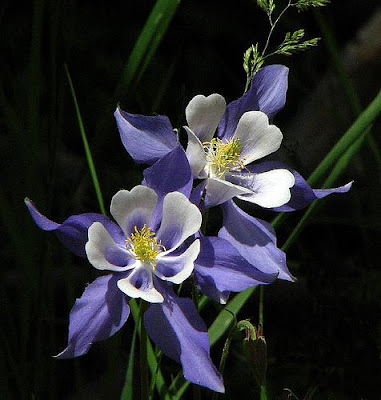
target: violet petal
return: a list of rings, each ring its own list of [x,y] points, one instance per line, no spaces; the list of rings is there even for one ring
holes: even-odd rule
[[[163,285],[162,292],[165,298],[165,302],[158,304],[151,304],[144,316],[144,322],[148,334],[157,346],[169,357],[178,362],[182,365],[184,377],[189,381],[198,385],[204,386],[217,392],[224,392],[222,377],[213,364],[210,357],[210,346],[206,326],[198,314],[195,305],[190,299],[177,297],[170,288]]]
[[[125,323],[129,315],[130,310],[123,293],[117,288],[115,275],[110,274],[98,278],[93,282],[87,286],[81,298],[77,299],[70,313],[68,347],[56,356],[58,359],[73,358],[87,353],[91,345],[95,342],[107,339],[117,332]]]

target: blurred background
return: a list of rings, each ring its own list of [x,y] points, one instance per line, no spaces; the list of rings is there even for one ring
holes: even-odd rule
[[[123,386],[133,327],[132,319],[113,338],[93,346],[88,354],[76,360],[57,361],[51,357],[66,347],[69,312],[76,299],[97,274],[87,261],[69,253],[53,235],[39,230],[30,218],[23,201],[26,196],[32,199],[40,211],[59,223],[72,214],[100,211],[88,170],[73,102],[64,68],[64,63],[69,68],[107,209],[113,194],[122,187],[128,189],[141,182],[143,167],[135,165],[122,146],[113,116],[117,104],[131,113],[168,115],[174,127],[179,128],[185,123],[184,109],[194,94],[220,93],[230,102],[243,94],[246,78],[242,65],[243,52],[256,41],[263,47],[269,28],[266,16],[253,0],[218,1],[210,0],[180,1],[167,30],[151,59],[147,53],[147,68],[126,76],[125,68],[137,39],[155,3],[151,0],[115,2],[79,0],[41,0],[14,2],[5,0],[0,7],[1,29],[0,143],[1,289],[1,362],[0,399],[118,399]],[[278,282],[265,289],[264,331],[268,347],[268,390],[270,399],[380,399],[381,293],[380,251],[381,247],[381,190],[380,123],[375,123],[370,131],[374,141],[366,141],[336,186],[355,180],[351,193],[326,199],[297,241],[288,251],[289,269],[298,279],[297,283]],[[289,57],[275,57],[268,62],[285,64],[290,68],[287,104],[274,120],[284,134],[283,148],[269,158],[284,161],[307,178],[329,150],[378,92],[381,85],[381,7],[377,0],[334,2],[323,9],[301,13],[292,10],[284,16],[274,33],[271,45],[278,46],[286,32],[306,28],[306,38],[323,37],[317,48]],[[242,337],[236,336],[233,341],[225,372],[226,399],[258,399],[258,390],[243,354]],[[303,215],[301,211],[292,215],[277,231],[280,246]],[[240,318],[251,318],[255,325],[258,321],[258,296],[254,295],[241,312]],[[210,324],[221,306],[209,305],[202,316]],[[176,367],[163,357],[163,369],[169,382]],[[252,208],[249,213],[271,221],[276,214]],[[211,353],[217,365],[223,343],[218,344]],[[211,393],[202,389],[202,399],[211,398]],[[183,399],[193,398],[191,389]]]

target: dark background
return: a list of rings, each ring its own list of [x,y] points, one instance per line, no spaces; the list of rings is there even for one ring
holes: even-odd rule
[[[265,14],[251,0],[219,1],[182,1],[164,39],[143,77],[126,91],[116,91],[124,66],[154,2],[120,2],[60,0],[50,1],[37,0],[20,2],[4,1],[0,7],[1,29],[0,145],[1,277],[1,399],[118,399],[122,388],[133,326],[132,320],[113,338],[93,346],[88,355],[77,360],[57,361],[51,358],[66,346],[69,311],[87,283],[98,275],[86,261],[72,255],[52,235],[42,232],[34,225],[23,204],[24,197],[30,196],[42,213],[60,223],[70,215],[99,210],[88,171],[73,104],[62,64],[67,64],[71,74],[107,208],[113,194],[121,188],[129,189],[141,181],[143,167],[134,165],[121,144],[113,115],[117,103],[130,112],[150,115],[154,113],[168,115],[175,128],[185,124],[184,109],[194,94],[222,93],[229,102],[241,95],[245,84],[241,55],[253,43],[264,43],[269,29]],[[264,326],[269,352],[268,387],[270,399],[292,399],[289,389],[300,399],[380,399],[380,310],[381,276],[379,257],[381,220],[380,161],[367,141],[337,185],[355,180],[351,193],[327,199],[288,253],[290,271],[299,279],[295,284],[279,281],[266,289]],[[283,63],[290,68],[287,106],[274,120],[284,133],[283,148],[270,158],[286,161],[306,178],[355,119],[357,110],[347,95],[324,38],[318,48],[294,56],[270,59],[269,63]],[[326,24],[338,46],[338,54],[362,109],[372,100],[380,88],[381,54],[381,13],[378,1],[335,1],[322,11],[318,20],[315,12],[298,13],[292,10],[282,19],[273,37],[273,47],[281,41],[285,32],[305,28],[307,38],[321,36],[321,21]],[[226,399],[258,399],[256,386],[243,356],[242,337],[236,336],[233,341],[225,373]],[[303,214],[297,211],[277,232],[281,246]],[[258,298],[256,294],[242,311],[240,317],[258,320]],[[216,305],[207,308],[203,316],[209,324],[220,308]],[[174,366],[164,357],[163,366],[169,382]],[[275,215],[251,208],[251,213],[271,221]],[[380,126],[375,123],[371,131],[378,149]],[[211,352],[217,364],[222,343]],[[210,392],[202,390],[202,398],[210,398]],[[190,390],[183,398],[193,398]]]

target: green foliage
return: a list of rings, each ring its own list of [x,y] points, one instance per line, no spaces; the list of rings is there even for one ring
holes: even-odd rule
[[[315,38],[305,41],[301,41],[305,34],[304,29],[300,29],[292,33],[287,32],[283,41],[279,46],[277,50],[272,54],[280,54],[284,55],[289,56],[296,52],[303,51],[315,46],[316,46],[320,38]]]
[[[245,52],[243,58],[243,67],[247,75],[247,83],[245,88],[245,92],[248,88],[248,85],[251,81],[252,77],[259,71],[262,66],[264,62],[264,57],[260,53],[258,49],[258,43],[250,46]]]
[[[257,0],[257,2],[258,6],[268,14],[270,14],[274,11],[275,7],[274,1],[272,0]]]
[[[318,7],[327,6],[325,5],[329,4],[329,0],[299,0],[294,4],[293,5],[300,11],[304,11],[311,7]]]
[[[292,32],[287,32],[283,41],[278,47],[277,49],[267,54],[267,50],[274,30],[281,18],[289,8],[293,7],[298,9],[299,11],[303,11],[311,7],[319,7],[324,6],[329,3],[329,0],[298,0],[294,3],[290,0],[288,2],[284,8],[280,11],[275,19],[273,19],[273,12],[276,6],[273,0],[257,0],[258,6],[267,14],[270,25],[270,29],[263,49],[260,53],[258,49],[258,43],[249,47],[245,52],[243,58],[243,67],[247,75],[247,79],[245,87],[245,92],[246,92],[254,75],[260,70],[264,63],[266,58],[275,55],[284,55],[289,56],[297,52],[303,51],[315,46],[316,46],[320,38],[315,38],[304,41],[302,41],[305,33],[303,28],[291,33]]]

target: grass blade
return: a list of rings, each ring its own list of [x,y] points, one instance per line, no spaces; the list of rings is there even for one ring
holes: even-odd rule
[[[131,87],[132,83],[135,87],[139,82],[145,71],[151,62],[152,58],[156,51],[179,5],[180,0],[157,0],[139,36],[123,71],[121,79],[116,91],[117,94]]]
[[[331,150],[321,162],[308,179],[308,183],[312,185],[316,184],[333,166],[336,162],[349,148],[358,138],[362,136],[364,132],[373,122],[379,115],[381,111],[381,89],[374,99],[368,106],[359,116],[353,124]]]
[[[134,370],[134,366],[135,352],[137,332],[137,328],[135,325],[135,327],[132,338],[127,368],[126,373],[125,382],[122,393],[121,398],[121,400],[132,400],[134,399],[133,388],[132,381],[133,383]]]
[[[70,74],[66,63],[64,66],[69,85],[75,108],[77,118],[81,135],[83,142],[85,153],[94,187],[98,201],[100,209],[102,214],[106,215],[102,193],[100,187],[99,182],[96,171],[92,156],[88,142],[81,115],[75,92]]]
[[[172,400],[160,369],[158,369],[158,364],[153,347],[150,340],[147,337],[147,357],[148,365],[152,377],[156,373],[156,387],[161,399],[166,400]],[[134,319],[137,329],[138,335],[142,334],[139,324],[139,320],[140,312],[139,307],[134,299],[132,299],[129,304],[131,310],[131,314]]]

